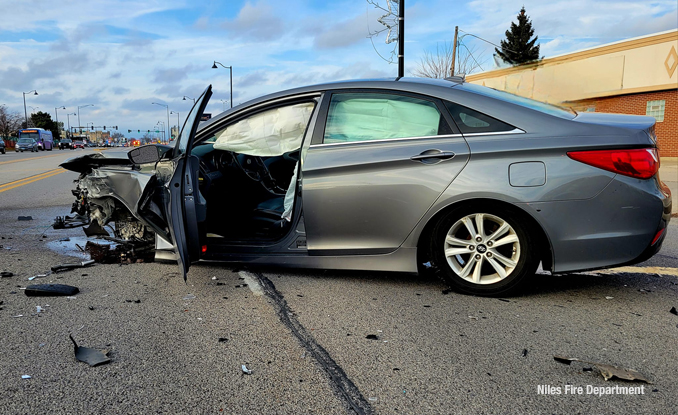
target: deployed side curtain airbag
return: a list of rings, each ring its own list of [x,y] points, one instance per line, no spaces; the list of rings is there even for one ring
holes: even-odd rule
[[[407,97],[383,94],[383,98],[375,94],[376,98],[364,98],[364,95],[354,94],[340,94],[333,97],[325,133],[324,143],[337,143],[397,138],[430,136],[437,135],[440,121],[440,114],[433,103]]]
[[[297,150],[301,147],[303,137],[314,107],[315,103],[304,103],[277,108],[259,113],[237,122],[216,134],[214,149],[230,151],[242,154],[265,157],[280,156],[285,153]]]

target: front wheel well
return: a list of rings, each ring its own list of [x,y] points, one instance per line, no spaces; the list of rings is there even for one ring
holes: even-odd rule
[[[553,264],[553,253],[550,241],[546,233],[538,221],[523,209],[510,203],[498,200],[480,198],[478,199],[469,199],[450,204],[439,211],[432,217],[428,221],[420,235],[417,242],[417,263],[420,268],[425,263],[431,259],[430,250],[431,244],[430,242],[435,225],[450,211],[465,206],[478,204],[489,205],[495,208],[508,210],[521,218],[534,233],[534,235],[538,242],[538,246],[542,247],[539,257],[545,270],[552,270]]]

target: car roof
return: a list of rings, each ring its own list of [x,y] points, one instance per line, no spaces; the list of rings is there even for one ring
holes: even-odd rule
[[[280,91],[258,97],[244,103],[238,105],[206,121],[199,126],[199,131],[208,128],[213,124],[224,118],[249,107],[265,102],[296,95],[301,95],[311,93],[318,93],[329,90],[346,89],[387,89],[431,95],[438,95],[442,89],[455,87],[464,83],[463,78],[457,77],[453,77],[442,79],[407,77],[400,78],[383,78],[352,80],[342,80],[299,87]]]

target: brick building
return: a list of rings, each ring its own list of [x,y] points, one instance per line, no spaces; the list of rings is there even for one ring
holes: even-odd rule
[[[546,102],[569,106],[578,111],[590,111],[654,116],[657,120],[656,129],[661,157],[678,157],[678,29],[676,29],[579,51],[542,60],[536,63],[474,74],[467,77],[467,81],[491,87]]]

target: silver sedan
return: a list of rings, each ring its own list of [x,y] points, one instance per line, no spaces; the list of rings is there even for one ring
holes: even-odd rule
[[[117,222],[115,237],[152,243],[157,259],[177,260],[185,276],[192,261],[207,260],[284,266],[412,272],[432,270],[459,291],[477,295],[508,295],[530,280],[538,266],[559,273],[601,268],[643,261],[659,251],[671,213],[671,193],[658,177],[659,155],[652,117],[575,112],[465,82],[461,79],[431,80],[401,78],[324,84],[279,92],[244,103],[201,124],[201,115],[211,95],[211,86],[197,100],[174,146],[144,146],[114,157],[88,155],[65,162],[64,167],[81,172],[74,208],[98,230],[111,221]]]

